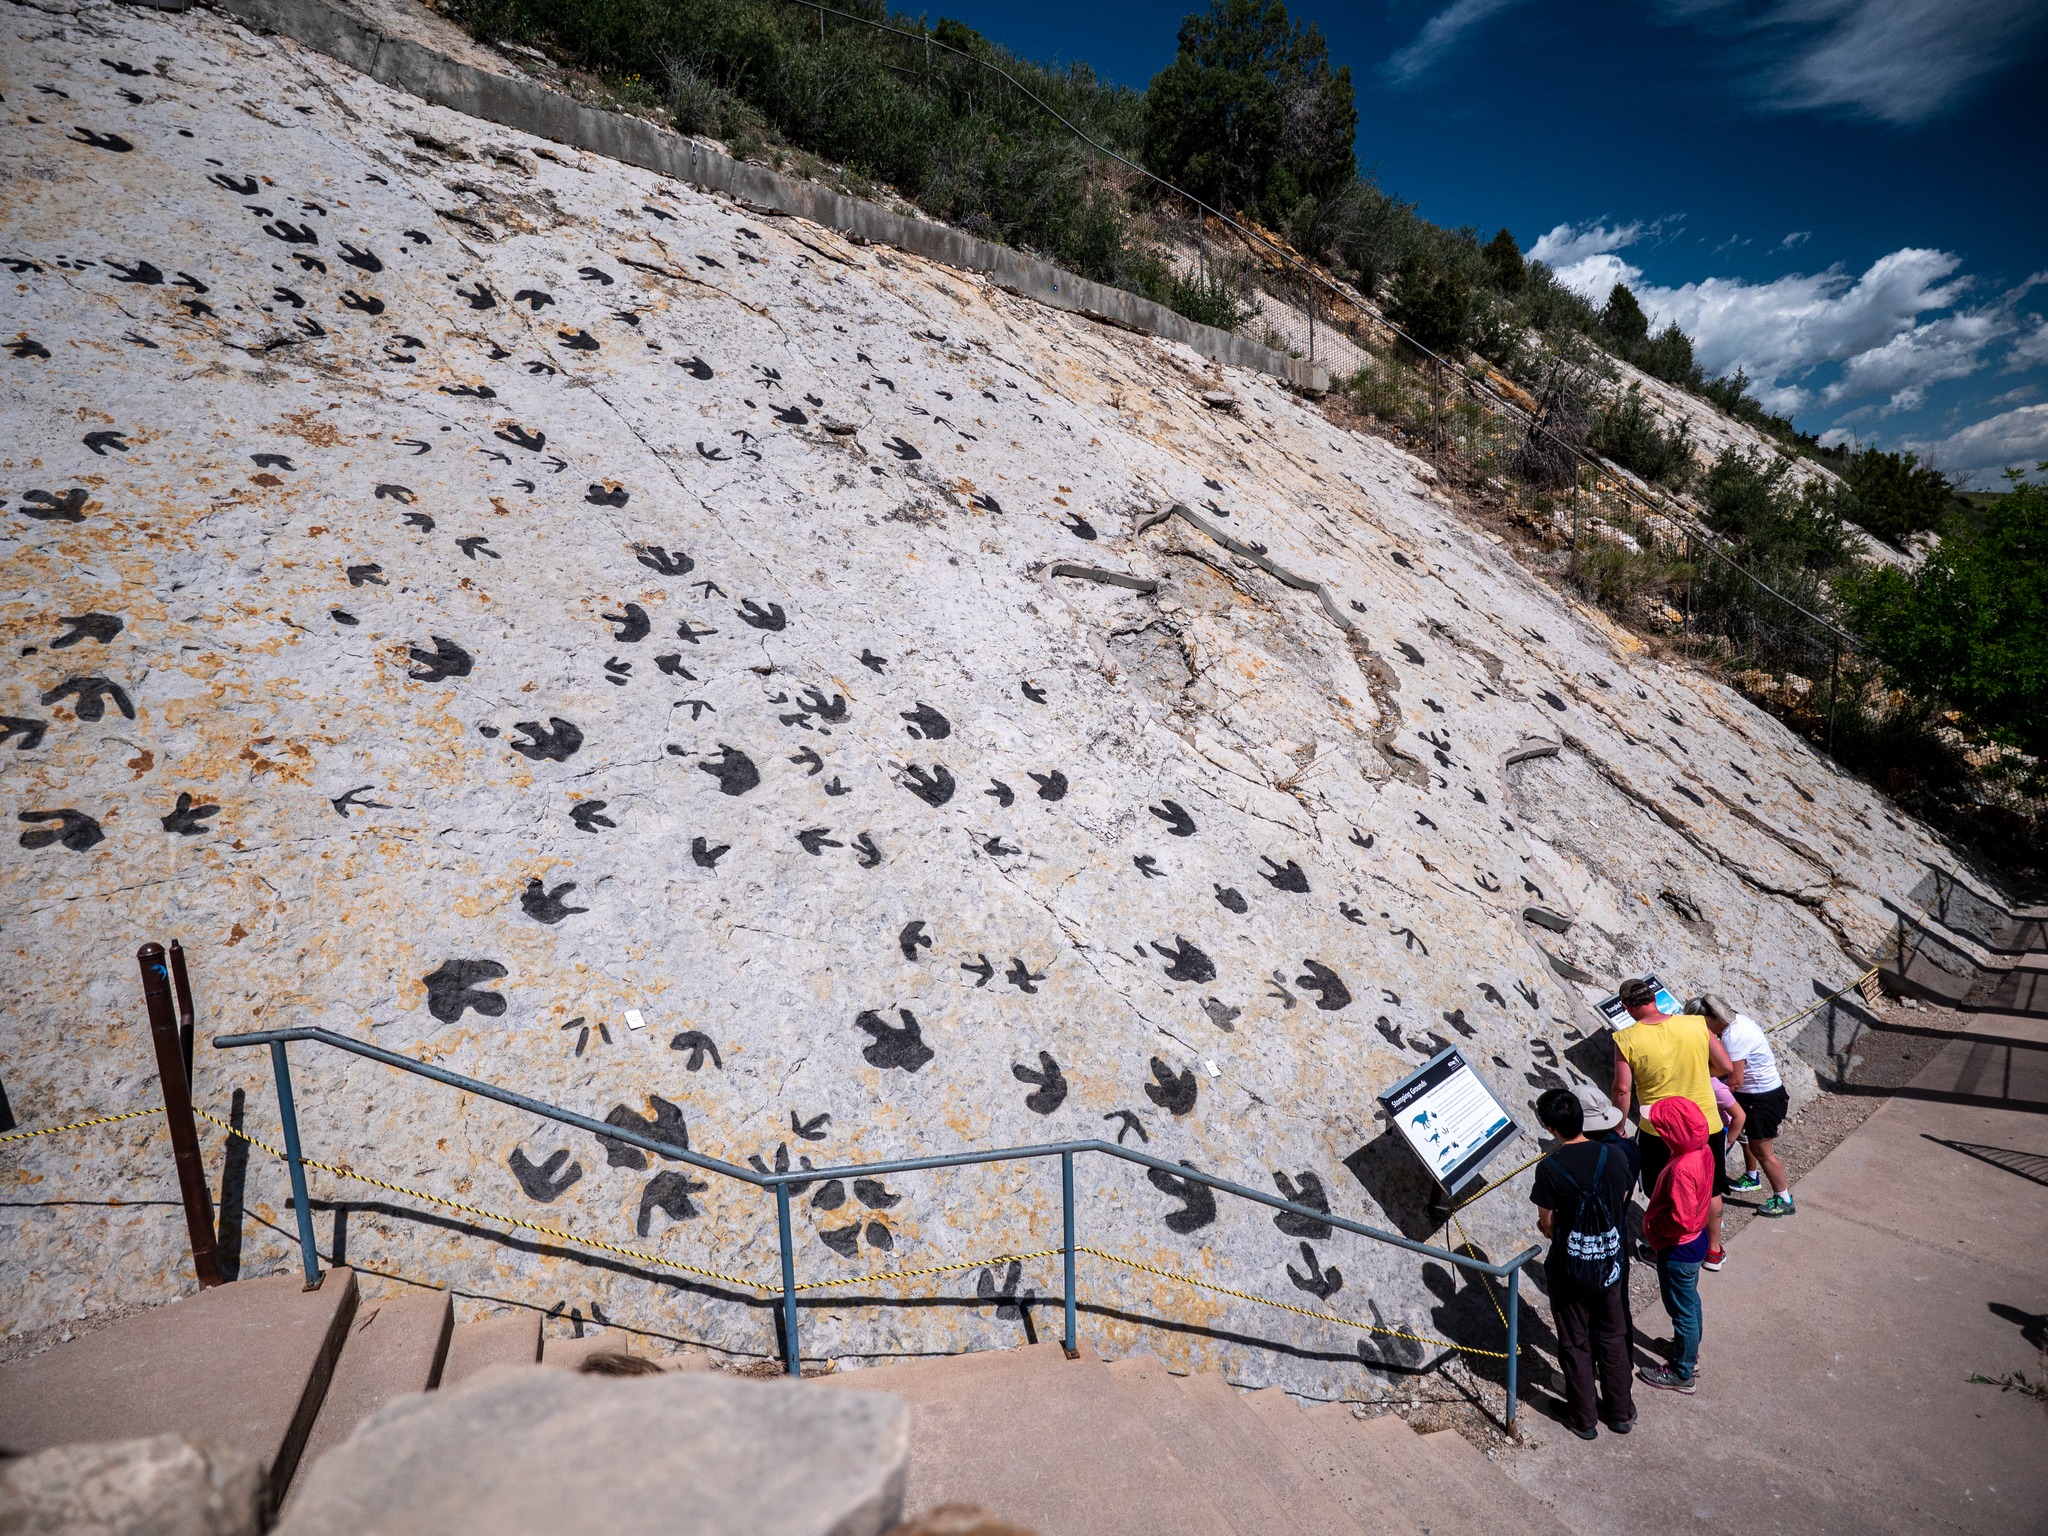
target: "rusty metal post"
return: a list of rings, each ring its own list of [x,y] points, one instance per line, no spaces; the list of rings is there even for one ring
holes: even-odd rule
[[[169,969],[175,992],[179,1018],[179,1040],[189,1099],[194,1086],[194,1008],[185,955],[180,942],[174,938],[168,953]]]
[[[181,1059],[178,1028],[174,1020],[170,978],[162,945],[147,943],[137,952],[144,992],[196,1276],[202,1289],[224,1284],[218,1262],[212,1207],[197,1139],[188,1082]]]

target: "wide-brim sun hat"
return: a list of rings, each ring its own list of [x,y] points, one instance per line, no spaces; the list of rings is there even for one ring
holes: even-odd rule
[[[1605,1094],[1592,1084],[1582,1083],[1575,1086],[1573,1091],[1582,1108],[1584,1119],[1584,1129],[1589,1132],[1612,1129],[1620,1124],[1623,1118],[1622,1113]]]

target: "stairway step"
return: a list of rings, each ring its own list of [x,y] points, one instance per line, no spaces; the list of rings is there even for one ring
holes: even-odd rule
[[[1372,1536],[1422,1536],[1423,1525],[1384,1478],[1377,1476],[1358,1454],[1347,1426],[1352,1421],[1349,1407],[1339,1403],[1324,1402],[1299,1406],[1296,1418],[1304,1428],[1300,1442],[1301,1455],[1357,1523]]]
[[[1348,1429],[1353,1447],[1371,1478],[1390,1489],[1427,1536],[1460,1536],[1489,1528],[1473,1507],[1470,1492],[1450,1474],[1445,1463],[1429,1453],[1403,1419],[1391,1413],[1349,1422]]]
[[[1240,1536],[1300,1536],[1300,1525],[1270,1492],[1237,1446],[1219,1437],[1194,1402],[1179,1390],[1176,1379],[1161,1361],[1150,1354],[1140,1354],[1110,1363],[1106,1370],[1131,1405],[1163,1439],[1183,1466],[1201,1475],[1218,1510]]]
[[[694,1349],[651,1355],[633,1347],[634,1335],[610,1330],[601,1330],[579,1338],[565,1337],[544,1340],[541,1361],[544,1366],[578,1371],[590,1356],[604,1354],[624,1354],[650,1360],[664,1370],[708,1370],[712,1368],[709,1353]]]
[[[1262,1394],[1241,1394],[1218,1373],[1202,1372],[1179,1379],[1180,1390],[1197,1405],[1218,1437],[1238,1448],[1276,1500],[1286,1509],[1297,1530],[1332,1533],[1336,1536],[1364,1536],[1362,1529],[1345,1511],[1294,1447],[1300,1431],[1279,1414],[1296,1412],[1283,1392],[1277,1403],[1252,1401]]]
[[[432,1390],[439,1384],[453,1329],[452,1301],[445,1291],[416,1291],[359,1304],[302,1457],[305,1467],[344,1440],[369,1416],[395,1398]]]
[[[493,1365],[536,1365],[542,1354],[541,1325],[542,1313],[521,1310],[512,1314],[454,1325],[439,1384],[448,1388]]]
[[[258,1458],[269,1471],[272,1503],[292,1478],[358,1304],[354,1272],[342,1267],[328,1271],[319,1290],[307,1292],[298,1272],[240,1281],[149,1309],[27,1359],[0,1367],[0,1448],[25,1454],[64,1444],[175,1434],[223,1443]]]
[[[1213,1504],[1204,1469],[1186,1468],[1149,1424],[1129,1411],[1122,1393],[1090,1349],[1071,1362],[1056,1342],[1003,1351],[983,1351],[927,1362],[859,1370],[820,1379],[830,1389],[887,1390],[903,1397],[911,1408],[911,1461],[905,1513],[914,1515],[946,1502],[972,1503],[1045,1536],[1237,1536]]]
[[[1510,1527],[1540,1536],[1570,1536],[1566,1526],[1551,1509],[1521,1487],[1462,1436],[1450,1429],[1419,1435],[1419,1443],[1468,1486],[1483,1523],[1490,1528]]]

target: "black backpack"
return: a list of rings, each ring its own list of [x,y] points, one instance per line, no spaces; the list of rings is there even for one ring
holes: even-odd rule
[[[1584,1289],[1601,1290],[1621,1279],[1623,1238],[1614,1215],[1610,1212],[1603,1188],[1603,1174],[1610,1146],[1601,1143],[1591,1190],[1580,1187],[1554,1159],[1553,1172],[1580,1195],[1576,1212],[1567,1228],[1559,1255],[1563,1278]]]

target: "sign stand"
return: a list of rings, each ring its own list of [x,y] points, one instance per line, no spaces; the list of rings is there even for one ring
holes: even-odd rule
[[[1445,1214],[1458,1192],[1481,1175],[1487,1162],[1521,1132],[1519,1125],[1457,1046],[1448,1047],[1378,1096],[1392,1121],[1434,1180],[1441,1199],[1432,1198],[1432,1212]]]

